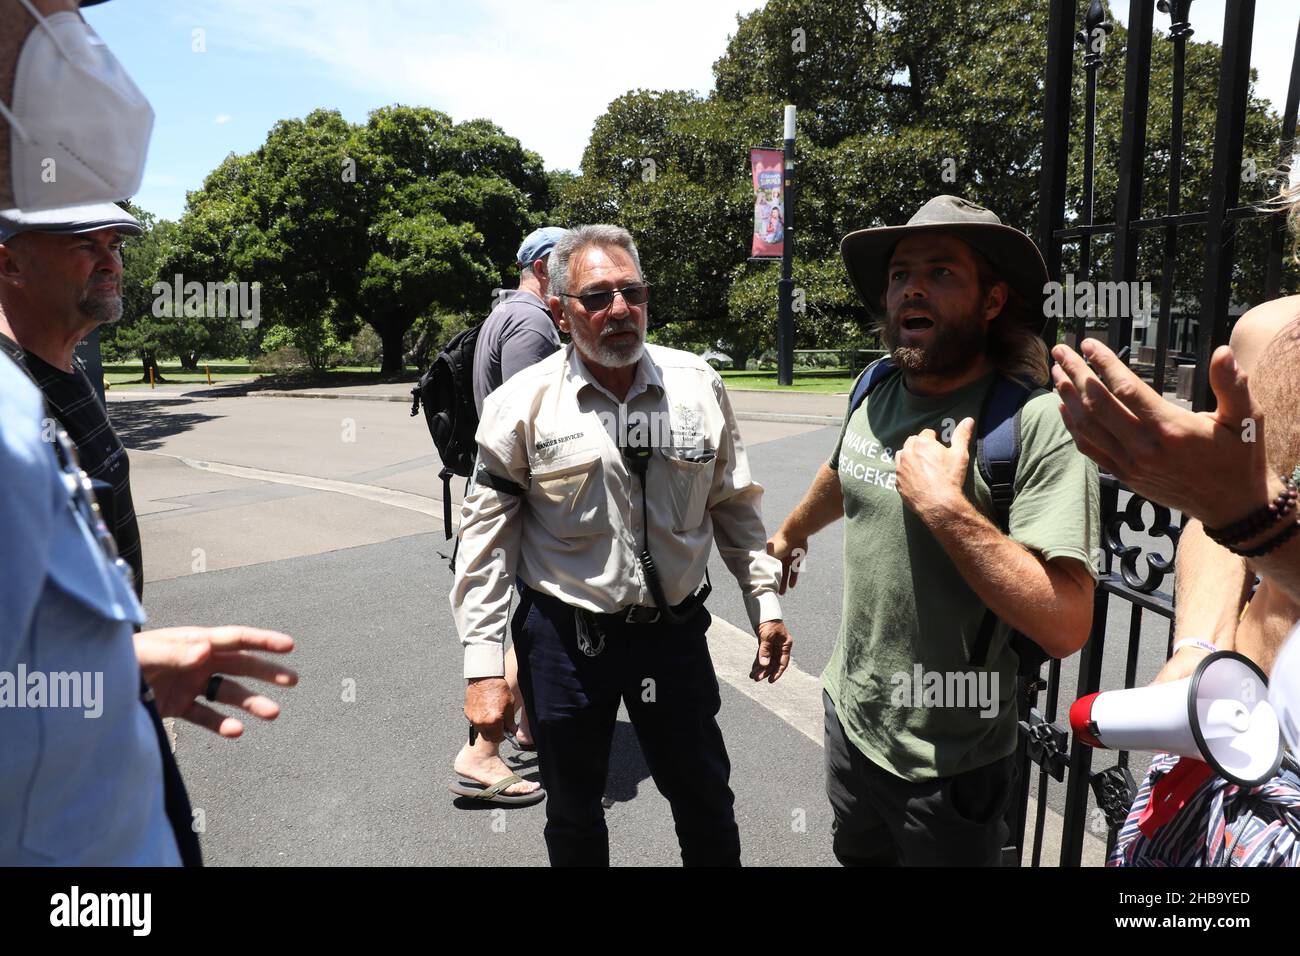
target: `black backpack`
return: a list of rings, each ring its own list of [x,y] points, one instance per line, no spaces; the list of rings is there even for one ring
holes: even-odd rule
[[[411,390],[413,401],[410,414],[414,418],[423,403],[427,425],[444,467],[439,474],[443,484],[443,509],[446,540],[452,538],[450,480],[453,475],[469,478],[472,473],[477,453],[475,435],[479,421],[473,390],[474,356],[477,339],[483,326],[482,322],[455,335],[439,352],[429,368]]]
[[[1048,390],[1041,386],[1029,386],[999,374],[985,397],[977,424],[976,462],[982,477],[990,490],[998,526],[1004,534],[1009,532],[1009,519],[1020,447],[1020,421],[1022,408],[1030,399]],[[1050,658],[1040,645],[1018,631],[1012,631],[1010,642],[1018,657],[1017,675],[1022,679],[1038,677],[1042,664]],[[863,372],[854,386],[848,412],[849,417],[878,384],[899,371],[897,365],[887,357],[876,361]],[[997,622],[996,614],[986,609],[972,654],[971,666],[984,667]]]

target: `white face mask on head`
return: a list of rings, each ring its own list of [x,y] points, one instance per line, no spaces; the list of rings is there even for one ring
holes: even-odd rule
[[[75,12],[61,12],[43,18],[29,0],[19,0],[39,22],[24,43],[17,62],[11,107],[0,102],[0,113],[9,121],[14,202],[19,209],[29,210],[121,200],[133,195],[140,188],[154,117],[152,107],[104,42]]]

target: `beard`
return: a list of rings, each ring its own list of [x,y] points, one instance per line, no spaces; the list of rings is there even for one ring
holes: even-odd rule
[[[607,322],[598,335],[592,334],[584,319],[570,319],[572,341],[582,356],[590,361],[607,368],[618,368],[636,364],[640,359],[644,350],[645,334],[634,317],[618,323]],[[628,343],[613,343],[608,340],[612,335],[635,331],[636,341]]]
[[[932,338],[928,345],[902,345],[901,326],[897,313],[889,315],[882,330],[882,338],[894,361],[901,369],[912,374],[945,376],[958,374],[965,371],[983,355],[987,347],[988,323],[983,320],[978,306],[974,306],[963,315],[940,320],[932,309],[926,306],[919,308],[934,321]],[[917,310],[918,306],[914,303],[908,306],[908,310]]]
[[[78,303],[78,309],[85,318],[98,324],[116,323],[121,317],[123,309],[121,295],[117,292],[111,293],[87,294]]]

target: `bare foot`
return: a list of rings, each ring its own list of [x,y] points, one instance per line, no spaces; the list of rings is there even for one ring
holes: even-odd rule
[[[464,745],[454,761],[454,770],[463,777],[489,787],[503,778],[510,776],[513,771],[498,757],[496,745],[480,738],[472,748],[468,743]],[[533,781],[524,781],[511,785],[502,792],[508,795],[525,795],[540,790],[540,784]]]
[[[526,711],[521,709],[519,717],[518,726],[515,734],[515,738],[519,745],[531,748],[535,746],[535,741],[531,734]]]

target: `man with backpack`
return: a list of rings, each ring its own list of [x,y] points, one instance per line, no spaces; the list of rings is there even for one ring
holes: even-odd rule
[[[473,350],[473,392],[476,414],[481,415],[484,398],[517,372],[532,365],[561,348],[561,342],[547,302],[548,285],[547,262],[552,247],[568,230],[554,226],[537,229],[524,238],[515,258],[521,274],[516,292],[499,300],[480,329]],[[511,772],[499,757],[499,744],[473,733],[454,760],[454,770],[464,780],[451,786],[454,793],[494,802],[518,804],[538,802],[546,796],[539,783],[524,780]],[[505,653],[505,676],[516,707],[522,705],[514,646]],[[533,750],[534,745],[525,715],[511,741],[521,750]],[[487,789],[479,790],[475,783]]]
[[[1064,658],[1085,644],[1091,627],[1100,492],[1096,467],[1075,447],[1049,391],[1040,302],[1048,272],[1034,243],[988,210],[958,197],[940,196],[929,201],[905,226],[862,230],[845,237],[841,249],[850,277],[866,305],[881,318],[880,333],[891,355],[863,373],[856,386],[836,450],[768,546],[783,563],[783,584],[794,585],[811,535],[845,516],[844,604],[840,635],[823,676],[828,797],[834,812],[834,853],[845,865],[998,865],[1008,833],[1004,818],[1016,779],[1017,674],[1035,670],[1044,655]]]

